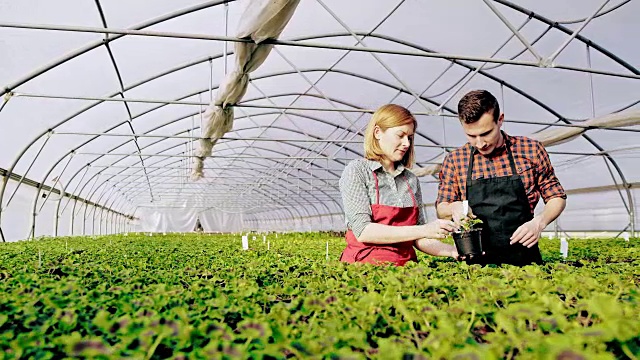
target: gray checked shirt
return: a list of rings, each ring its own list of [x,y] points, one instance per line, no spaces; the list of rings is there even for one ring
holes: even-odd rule
[[[401,207],[413,207],[413,201],[407,186],[408,182],[414,194],[419,211],[418,225],[426,224],[426,218],[422,204],[422,196],[419,182],[416,175],[400,164],[393,174],[387,173],[379,162],[365,159],[358,159],[350,162],[345,168],[339,181],[339,185],[345,213],[347,227],[352,230],[355,236],[359,237],[367,225],[372,222],[372,216],[371,205],[376,203],[376,189],[373,174],[374,170],[378,178],[378,182],[381,205],[385,205]]]

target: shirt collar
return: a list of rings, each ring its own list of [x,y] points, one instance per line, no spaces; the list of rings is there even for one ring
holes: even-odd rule
[[[385,172],[381,163],[377,161],[368,159],[366,160],[371,171]],[[390,174],[394,178],[399,175],[405,170],[405,166],[403,164],[399,163],[398,163],[394,172]]]

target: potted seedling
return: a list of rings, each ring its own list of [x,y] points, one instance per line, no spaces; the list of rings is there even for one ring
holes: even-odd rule
[[[463,219],[459,230],[452,233],[456,248],[460,256],[464,256],[469,259],[482,254],[482,245],[481,241],[482,227],[481,228],[482,220],[475,218],[467,217]]]

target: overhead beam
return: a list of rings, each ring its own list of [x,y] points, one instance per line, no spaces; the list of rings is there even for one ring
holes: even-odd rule
[[[344,50],[382,54],[400,55],[451,60],[456,60],[525,66],[530,67],[549,67],[572,71],[591,73],[624,78],[640,79],[640,75],[618,73],[581,67],[550,64],[541,64],[537,62],[490,58],[484,57],[464,55],[396,50],[355,46],[338,45],[326,43],[318,43],[284,40],[266,39],[261,44],[283,45],[287,46],[339,50]],[[224,41],[232,42],[253,43],[253,40],[233,37],[202,34],[196,34],[142,30],[107,28],[80,26],[72,26],[45,24],[36,24],[1,22],[0,27],[36,30],[75,32],[141,36],[188,39]]]

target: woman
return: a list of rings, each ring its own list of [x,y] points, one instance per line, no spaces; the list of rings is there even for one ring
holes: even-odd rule
[[[443,238],[454,229],[454,223],[446,220],[437,220],[426,224],[424,212],[420,205],[422,200],[420,185],[416,176],[409,169],[414,163],[414,145],[413,140],[417,125],[416,120],[408,110],[395,104],[389,104],[381,107],[374,113],[366,129],[364,142],[365,158],[352,161],[346,167],[339,181],[348,230],[346,236],[347,247],[343,252],[340,260],[349,263],[360,262],[377,264],[387,262],[400,266],[411,260],[417,260],[414,248],[432,255],[458,257],[455,247],[436,240]]]

